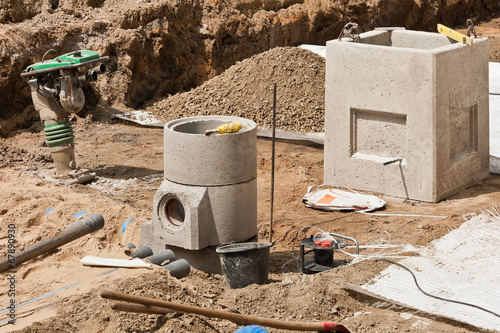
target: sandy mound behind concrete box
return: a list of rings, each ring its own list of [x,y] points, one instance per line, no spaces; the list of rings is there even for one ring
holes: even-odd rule
[[[189,116],[206,115],[228,115],[237,116],[253,120],[260,126],[272,127],[273,91],[274,82],[277,82],[277,128],[284,130],[306,132],[322,132],[324,128],[324,104],[325,60],[320,56],[310,51],[293,47],[278,47],[237,63],[220,75],[206,82],[202,85],[188,92],[170,96],[164,99],[158,99],[148,104],[145,110],[153,113],[159,120],[168,121]]]

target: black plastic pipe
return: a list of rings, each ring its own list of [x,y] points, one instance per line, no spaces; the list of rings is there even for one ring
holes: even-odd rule
[[[104,219],[102,215],[97,213],[94,213],[83,219],[69,225],[58,235],[52,238],[40,241],[27,247],[22,251],[16,251],[14,255],[6,258],[0,261],[0,273],[16,267],[25,262],[59,247],[85,235],[96,231],[104,227]]]

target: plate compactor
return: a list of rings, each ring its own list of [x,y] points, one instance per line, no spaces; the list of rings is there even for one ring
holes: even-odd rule
[[[109,57],[101,57],[95,52],[88,50],[81,50],[72,52],[59,56],[56,51],[51,49],[44,54],[42,61],[29,66],[22,72],[21,77],[28,78],[31,89],[31,94],[35,108],[39,113],[44,126],[46,141],[52,156],[59,177],[69,176],[71,183],[83,183],[95,178],[95,173],[77,168],[75,160],[73,128],[69,117],[71,113],[77,113],[84,107],[85,99],[82,84],[89,81],[96,81],[98,74],[105,72],[105,66],[103,62],[107,61]],[[44,59],[51,52],[56,53],[56,57],[49,60]]]

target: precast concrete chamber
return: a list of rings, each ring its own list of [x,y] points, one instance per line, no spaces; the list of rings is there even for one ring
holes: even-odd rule
[[[219,258],[214,249],[221,244],[254,240],[257,233],[257,125],[252,121],[243,118],[223,116],[199,116],[172,120],[164,126],[164,180],[153,199],[153,220],[141,226],[141,245],[149,245],[155,253],[165,249],[172,249],[177,257],[187,259],[194,268],[219,274],[221,270]],[[243,128],[238,133],[205,135],[206,131],[231,122],[239,122]]]
[[[437,202],[481,181],[489,175],[488,38],[474,38],[472,45],[459,43],[441,34],[416,31],[383,29],[360,34],[359,42],[346,38],[329,41],[326,48],[324,182],[331,185],[379,193],[408,199]]]

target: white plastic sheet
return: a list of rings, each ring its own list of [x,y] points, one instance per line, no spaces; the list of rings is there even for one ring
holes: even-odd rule
[[[91,266],[113,267],[136,268],[141,268],[145,267],[147,268],[151,267],[151,265],[139,259],[127,260],[129,259],[121,259],[105,258],[93,256],[86,256],[79,261],[84,265]]]
[[[489,107],[490,141],[490,172],[500,174],[500,63],[490,62],[489,65]]]
[[[500,219],[496,210],[493,214],[482,214],[474,217],[438,240],[434,241],[426,248],[420,252],[420,256],[407,258],[399,262],[413,271],[421,288],[426,292],[436,296],[458,301],[466,302],[496,313],[500,313],[500,262],[497,258],[500,254]],[[423,294],[417,287],[410,273],[395,265],[391,265],[372,280],[360,287],[370,292],[428,313],[455,319],[461,322],[465,322],[480,328],[492,330],[496,332],[500,329],[500,317],[478,308],[436,299]]]
[[[305,49],[317,54],[324,58],[326,58],[326,46],[319,45],[303,44],[298,47],[304,49]]]
[[[500,174],[500,95],[490,95],[489,99],[490,105],[490,168],[490,172],[497,174]]]
[[[119,114],[115,114],[114,117],[119,119],[136,123],[144,126],[159,127],[163,127],[164,123],[155,118],[155,117],[152,113],[144,111],[133,111]]]
[[[367,212],[375,210],[383,207],[387,204],[383,200],[373,195],[368,195],[336,189],[325,188],[320,186],[315,188],[309,185],[307,194],[302,199],[307,207],[330,211],[353,210]]]

